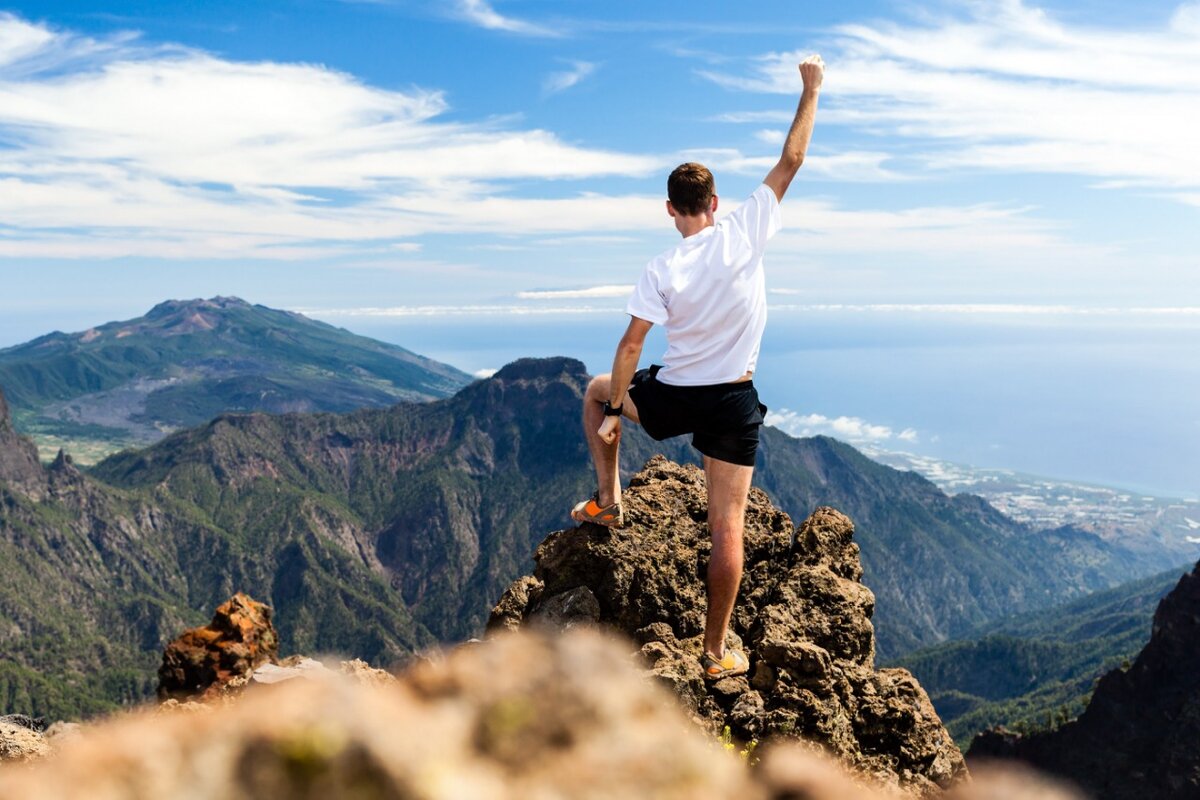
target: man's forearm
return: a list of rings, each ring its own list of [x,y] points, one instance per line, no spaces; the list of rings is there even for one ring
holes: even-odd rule
[[[642,349],[642,343],[628,343],[623,340],[617,349],[614,359],[611,375],[610,405],[615,408],[623,404],[627,390],[637,369]]]
[[[794,119],[784,144],[780,160],[797,169],[803,162],[813,133],[820,88],[805,88],[801,96]]]
[[[763,181],[773,189],[778,199],[782,200],[791,182],[804,161],[813,131],[820,89],[823,80],[824,64],[819,55],[809,57],[799,65],[804,87],[793,122],[786,137],[780,160]]]

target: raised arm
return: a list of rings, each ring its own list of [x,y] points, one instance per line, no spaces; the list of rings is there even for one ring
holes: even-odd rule
[[[823,79],[824,63],[819,55],[813,55],[803,61],[799,66],[803,82],[803,90],[796,113],[784,145],[780,160],[764,179],[764,183],[771,187],[778,199],[782,200],[790,184],[803,162],[812,134],[820,89]]]

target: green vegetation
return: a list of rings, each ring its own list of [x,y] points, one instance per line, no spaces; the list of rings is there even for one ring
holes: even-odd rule
[[[1000,723],[1017,732],[1053,728],[1078,715],[1085,708],[1096,681],[1105,673],[1128,664],[1148,641],[1153,614],[1159,600],[1175,585],[1186,568],[1182,567],[1153,577],[1139,580],[1061,606],[985,626],[972,639],[947,643],[910,654],[897,661],[916,675],[958,743],[964,747],[976,733]]]
[[[725,726],[719,738],[720,746],[725,752],[732,753],[736,752],[748,766],[757,766],[760,761],[757,751],[759,743],[758,739],[751,739],[738,749],[739,745],[734,741],[730,726]]]
[[[478,635],[494,602],[514,578],[528,571],[531,554],[547,533],[567,525],[566,511],[595,485],[577,416],[587,376],[581,363],[567,359],[522,360],[444,400],[338,414],[228,415],[171,435],[150,448],[112,455],[84,476],[65,463],[0,487],[0,651],[13,676],[8,693],[41,709],[73,706],[87,714],[126,700],[149,683],[121,683],[130,670],[151,679],[163,646],[186,628],[202,622],[235,591],[243,591],[273,606],[283,653],[339,651],[387,666],[436,641],[452,642]],[[868,585],[877,595],[876,627],[885,657],[1011,614],[1103,586],[1140,567],[1119,549],[1090,537],[1056,540],[1015,524],[976,498],[948,497],[922,478],[873,463],[849,446],[824,438],[797,440],[767,428],[758,482],[798,521],[822,503],[843,509],[856,521]],[[625,476],[659,451],[680,462],[695,459],[686,441],[653,443],[631,425],[622,441]],[[27,675],[30,670],[56,685],[77,686],[75,693],[57,695]],[[39,479],[47,484],[41,493],[22,488]],[[19,458],[10,469],[30,470]],[[944,686],[968,696],[971,688]]]

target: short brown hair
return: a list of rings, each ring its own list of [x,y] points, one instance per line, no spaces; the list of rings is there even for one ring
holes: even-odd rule
[[[715,183],[712,173],[700,163],[689,162],[679,165],[668,177],[668,198],[677,212],[686,216],[698,215],[708,210],[715,191]]]

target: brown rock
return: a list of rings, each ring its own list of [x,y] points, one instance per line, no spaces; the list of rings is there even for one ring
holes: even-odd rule
[[[707,499],[702,471],[655,457],[634,477],[623,497],[628,524],[622,530],[585,525],[551,534],[536,551],[534,574],[518,580],[504,594],[488,626],[493,631],[564,616],[556,610],[562,598],[594,597],[600,622],[638,640],[648,671],[666,684],[697,722],[714,733],[728,726],[738,738],[801,739],[814,743],[871,779],[927,793],[952,785],[966,773],[963,759],[919,684],[906,670],[874,670],[873,594],[860,582],[862,572],[851,521],[835,510],[821,507],[796,531],[787,515],[772,506],[764,492],[752,489],[746,514],[745,570],[729,644],[742,647],[752,661],[749,677],[707,684],[699,665],[706,599],[704,577],[711,548],[706,521]],[[578,614],[569,619],[573,625],[588,615]]]
[[[7,762],[25,762],[40,758],[48,754],[50,749],[41,732],[21,724],[0,720],[0,763]]]
[[[220,693],[223,687],[236,679],[246,679],[256,666],[275,660],[278,648],[278,638],[271,621],[271,608],[239,593],[218,608],[209,626],[189,630],[167,646],[159,672],[158,697],[162,700],[213,697]]]

